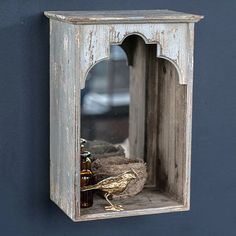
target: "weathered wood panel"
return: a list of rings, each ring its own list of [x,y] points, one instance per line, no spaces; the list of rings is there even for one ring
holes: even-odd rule
[[[56,20],[70,23],[75,24],[99,24],[122,23],[143,23],[152,22],[156,23],[165,22],[165,23],[170,22],[181,22],[179,23],[188,22],[196,22],[203,18],[202,16],[173,11],[167,10],[125,10],[119,11],[114,11],[47,11],[46,14],[49,17]]]
[[[146,45],[142,38],[135,36],[130,36],[125,40],[129,40],[129,45],[132,44],[133,51],[131,52],[132,58],[132,66],[130,66],[130,95],[129,118],[129,148],[130,152],[129,154],[129,158],[134,159],[144,159],[144,153],[145,131],[145,114],[146,80]]]
[[[145,160],[147,164],[148,176],[146,187],[156,187],[156,179],[157,171],[156,166],[158,155],[158,150],[157,146],[158,140],[158,132],[157,134],[158,126],[158,82],[158,69],[159,69],[156,56],[157,44],[151,45],[146,45],[147,55],[147,61],[146,66],[147,70],[146,79],[146,101],[145,124]]]
[[[188,84],[188,67],[192,65],[189,59],[191,57],[191,53],[188,49],[188,42],[186,42],[186,38],[188,38],[188,24],[168,23],[170,24],[161,23],[159,24],[119,24],[97,25],[78,25],[77,27],[78,45],[84,45],[80,49],[80,63],[81,67],[79,77],[82,89],[85,85],[85,80],[90,69],[98,62],[109,58],[110,50],[110,45],[113,44],[119,45],[130,35],[136,34],[142,37],[147,44],[158,44],[157,51],[157,56],[170,60],[171,60],[177,69],[179,74],[179,80],[180,84]],[[103,43],[101,48],[101,42]]]
[[[183,172],[185,167],[186,155],[186,108],[187,100],[186,102],[187,89],[186,85],[180,85],[178,82],[178,73],[171,63],[163,59],[158,59],[158,110],[158,149],[157,174],[157,187],[162,191],[168,192],[170,194],[175,196],[179,200],[183,201],[183,191],[184,179]]]
[[[75,45],[72,39],[73,33],[73,26],[63,24],[62,22],[51,20],[50,27],[50,197],[62,210],[72,218],[75,216],[75,138],[75,82],[74,57],[72,56],[75,49]]]
[[[156,187],[156,170],[157,148],[157,104],[158,80],[156,77],[158,70],[156,54],[157,48],[157,44],[146,44],[144,40],[138,35],[133,35],[126,37],[122,45],[127,54],[128,60],[130,67],[130,101],[129,124],[129,132],[130,158],[139,158],[144,159],[147,164],[148,176],[146,187]]]
[[[186,103],[186,153],[186,157],[183,169],[183,177],[184,181],[183,186],[183,194],[184,192],[183,201],[186,208],[190,208],[190,191],[191,169],[191,151],[192,147],[191,143],[192,137],[192,108],[193,86],[193,64],[194,42],[194,24],[192,23],[188,24],[188,28],[187,30],[188,32],[186,40],[189,53],[188,61],[189,59],[188,74],[188,78]]]
[[[123,204],[125,211],[121,212],[106,212],[103,207],[107,205],[107,203],[103,197],[95,195],[95,202],[93,208],[81,209],[81,215],[78,221],[105,219],[121,217],[125,217],[135,215],[139,215],[154,214],[167,212],[182,211],[186,210],[183,205],[174,199],[172,199],[169,195],[165,194],[153,189],[145,189],[139,194],[134,197],[117,201],[113,200],[114,203],[119,204]]]

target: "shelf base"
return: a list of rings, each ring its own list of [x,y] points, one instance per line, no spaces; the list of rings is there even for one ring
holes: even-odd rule
[[[189,210],[185,206],[164,193],[161,193],[156,190],[150,189],[144,189],[141,193],[136,196],[127,199],[117,200],[111,201],[115,204],[119,204],[123,206],[125,210],[118,212],[108,212],[104,210],[104,206],[108,205],[104,198],[95,194],[94,199],[94,204],[92,208],[81,209],[81,215],[77,217],[77,221],[82,221],[102,219],[106,219],[122,217],[144,215],[162,213],[167,212],[182,211]]]

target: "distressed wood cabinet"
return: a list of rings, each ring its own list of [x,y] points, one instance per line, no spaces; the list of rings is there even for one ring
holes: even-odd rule
[[[45,12],[46,16],[50,18],[50,197],[73,221],[78,221],[169,212],[188,210],[190,205],[190,176],[191,142],[192,102],[193,70],[194,23],[199,21],[203,16],[188,14],[166,10],[150,10],[146,11],[115,11],[93,12],[80,11],[56,12]],[[80,208],[80,93],[85,84],[86,77],[90,69],[101,60],[108,59],[111,45],[119,45],[123,48],[127,55],[130,68],[130,95],[129,128],[130,157],[141,157],[147,162],[148,176],[146,188],[136,197],[124,200],[125,211],[119,212],[105,212],[100,199],[96,202],[94,207],[86,210]]]

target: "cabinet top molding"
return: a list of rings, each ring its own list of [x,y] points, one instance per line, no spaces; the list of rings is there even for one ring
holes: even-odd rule
[[[203,16],[167,10],[123,10],[121,11],[45,11],[44,13],[48,18],[73,24],[109,24],[118,23],[116,24],[123,23],[148,23],[171,22],[180,23],[193,22],[197,22],[203,18]]]

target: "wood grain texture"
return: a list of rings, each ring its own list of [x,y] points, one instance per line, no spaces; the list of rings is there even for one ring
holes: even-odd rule
[[[186,149],[186,153],[185,162],[183,166],[183,177],[184,181],[183,186],[183,202],[186,207],[186,208],[190,208],[190,192],[191,170],[191,153],[192,147],[191,143],[192,139],[192,109],[193,87],[193,64],[194,42],[194,28],[195,24],[191,23],[192,24],[188,24],[188,28],[187,30],[188,32],[186,42],[187,42],[187,46],[189,53],[189,58],[188,56],[189,61],[188,72],[187,70],[189,81],[187,85],[186,104],[186,137],[185,141]]]
[[[188,49],[188,43],[185,39],[189,37],[188,24],[167,23],[169,24],[161,23],[157,24],[149,23],[147,24],[120,24],[98,25],[76,25],[76,34],[78,38],[76,46],[83,45],[80,49],[80,63],[81,67],[79,76],[81,87],[84,87],[88,72],[94,65],[103,60],[109,59],[110,53],[110,45],[121,45],[125,39],[127,37],[131,35],[138,35],[143,38],[146,44],[158,44],[156,55],[158,57],[166,59],[172,62],[175,66],[179,74],[179,80],[180,84],[188,84],[188,67],[193,63],[189,60],[191,52]],[[101,41],[103,45],[101,48]]]
[[[52,20],[50,23],[50,196],[53,201],[60,206],[61,209],[72,218],[74,218],[76,213],[75,201],[76,195],[75,174],[76,176],[76,150],[75,152],[76,145],[75,141],[76,133],[76,123],[75,121],[77,116],[76,111],[75,87],[76,83],[74,66],[75,60],[73,56],[75,49],[75,42],[71,40],[74,33],[73,25],[69,26],[57,21]]]
[[[50,197],[72,220],[77,221],[159,213],[185,210],[189,210],[190,200],[190,179],[192,107],[193,64],[194,23],[202,17],[189,14],[166,11],[122,11],[115,12],[44,12],[50,18]],[[134,199],[132,197],[127,203],[127,210],[123,212],[114,212],[104,213],[98,200],[93,208],[86,211],[80,209],[80,92],[84,87],[86,78],[89,71],[97,62],[110,58],[110,45],[122,45],[128,56],[131,76],[130,140],[133,152],[131,156],[144,158],[147,162],[149,177],[147,186],[155,186],[160,191],[152,192],[148,189]]]
[[[129,134],[130,154],[130,158],[142,158],[147,164],[148,176],[146,186],[152,187],[156,187],[156,170],[157,148],[157,102],[158,80],[156,76],[158,68],[156,55],[157,45],[155,44],[145,44],[145,41],[139,36],[133,35],[126,38],[122,45],[126,51],[130,66],[130,101],[129,124]]]
[[[196,22],[203,18],[202,16],[173,11],[167,10],[124,10],[122,11],[49,11],[45,12],[45,15],[50,18],[74,24],[98,24],[121,23],[142,23],[151,22],[155,23],[166,22]]]
[[[146,104],[145,103],[146,91],[145,86],[146,88],[146,45],[142,38],[135,36],[130,36],[125,40],[129,40],[129,45],[132,45],[132,52],[128,53],[132,55],[132,66],[130,66],[130,94],[129,117],[129,151],[130,149],[129,157],[132,159],[144,159],[144,153],[145,131],[145,108]]]
[[[183,201],[184,195],[183,190],[184,180],[183,171],[185,167],[186,157],[186,108],[187,100],[186,102],[187,89],[186,85],[180,85],[178,82],[178,75],[176,70],[171,63],[163,59],[158,59],[158,83],[159,81],[158,90],[158,132],[157,145],[158,149],[157,174],[157,187],[161,190],[167,192],[176,197],[177,200]]]
[[[95,203],[93,208],[81,209],[81,215],[78,219],[78,221],[94,220],[103,219],[107,219],[121,217],[126,217],[136,215],[142,215],[162,213],[166,212],[183,211],[187,209],[183,205],[168,195],[152,189],[146,189],[139,194],[134,197],[127,199],[113,201],[115,203],[124,205],[125,211],[121,212],[106,212],[103,207],[107,205],[107,203],[104,198],[95,195],[94,201]]]
[[[146,46],[147,57],[146,66],[147,69],[146,74],[146,96],[145,100],[146,104],[145,119],[145,160],[147,164],[148,178],[146,184],[147,187],[156,187],[157,163],[158,153],[157,142],[158,144],[158,137],[157,133],[158,127],[158,85],[159,81],[158,74],[158,69],[159,69],[156,56],[157,44],[151,44]]]

